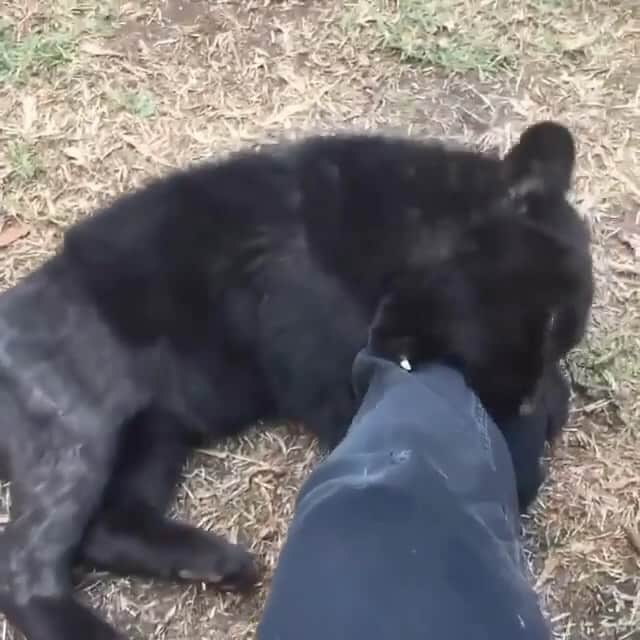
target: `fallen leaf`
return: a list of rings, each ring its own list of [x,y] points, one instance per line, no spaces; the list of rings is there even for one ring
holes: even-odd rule
[[[84,160],[84,155],[81,149],[74,146],[70,146],[63,149],[63,153],[68,157],[74,160],[81,162]]]
[[[10,226],[0,231],[0,248],[5,248],[12,244],[19,239],[24,237],[29,234],[30,230],[28,226],[19,224]]]
[[[630,233],[625,233],[620,235],[622,240],[633,252],[634,256],[636,260],[640,260],[640,234]]]
[[[560,42],[564,50],[568,52],[583,51],[596,42],[599,36],[597,35],[579,35],[575,37],[565,37],[560,39]]]
[[[629,527],[624,530],[630,543],[636,553],[640,556],[640,533],[637,529]]]
[[[99,44],[95,42],[89,41],[85,41],[80,44],[81,51],[90,55],[108,57],[108,56],[117,57],[123,57],[123,54],[114,50],[108,49],[103,47]]]
[[[555,571],[561,564],[560,558],[556,556],[549,556],[545,562],[542,570],[540,573],[536,584],[536,588],[540,588],[542,586],[552,578]]]
[[[37,105],[35,97],[31,96],[25,96],[22,101],[23,113],[23,130],[26,132],[30,131],[37,120]]]

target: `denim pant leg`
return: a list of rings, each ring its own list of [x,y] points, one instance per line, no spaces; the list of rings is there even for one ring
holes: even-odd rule
[[[543,640],[551,637],[526,574],[519,543],[519,520],[512,462],[502,435],[458,372],[443,366],[428,366],[409,373],[396,365],[362,352],[354,364],[354,381],[363,403],[344,440],[310,476],[298,496],[295,512],[258,631],[258,640]]]

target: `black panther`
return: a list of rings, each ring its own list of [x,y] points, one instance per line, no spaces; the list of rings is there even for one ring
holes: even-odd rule
[[[412,361],[443,360],[458,366],[497,422],[513,416],[523,407],[556,403],[562,409],[558,363],[582,339],[588,320],[593,288],[589,231],[567,200],[575,156],[573,137],[563,125],[545,121],[529,128],[504,158],[429,142],[378,135],[313,136],[299,142],[242,152],[171,174],[122,197],[69,229],[59,252],[0,298],[0,460],[12,492],[11,520],[0,537],[0,610],[29,640],[114,639],[120,634],[73,598],[71,572],[74,564],[177,580],[201,581],[229,589],[248,588],[258,575],[245,549],[163,515],[183,465],[192,447],[235,434],[256,420],[283,417],[301,420],[329,449],[339,442],[356,409],[349,378],[355,353],[368,342],[382,355]],[[527,443],[510,433],[522,499],[532,500],[539,484],[539,459],[546,439],[559,428],[544,421]]]

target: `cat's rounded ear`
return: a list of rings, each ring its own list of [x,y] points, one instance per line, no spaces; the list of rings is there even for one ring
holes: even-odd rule
[[[507,154],[503,160],[507,181],[511,190],[521,196],[525,196],[531,193],[565,192],[569,189],[575,163],[576,151],[573,136],[565,126],[552,121],[543,121],[528,127],[523,133],[519,141]]]

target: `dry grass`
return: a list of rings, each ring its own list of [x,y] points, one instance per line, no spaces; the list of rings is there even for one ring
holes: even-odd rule
[[[640,638],[640,550],[638,546],[640,479],[640,142],[640,25],[636,0],[588,1],[527,0],[514,9],[508,0],[417,0],[341,2],[138,0],[117,5],[109,0],[0,0],[0,211],[5,228],[25,224],[30,233],[0,248],[0,280],[7,287],[53,251],[64,227],[111,196],[169,168],[249,144],[319,129],[375,128],[455,138],[486,147],[506,148],[526,123],[552,115],[572,126],[580,145],[575,199],[592,223],[599,290],[589,341],[573,359],[572,370],[578,381],[572,424],[553,458],[551,479],[526,529],[540,592],[560,638]],[[307,437],[282,427],[273,432],[253,432],[227,448],[199,456],[188,469],[176,512],[202,525],[247,541],[265,562],[267,581],[286,531],[296,489],[315,462],[314,444]],[[251,600],[140,580],[88,576],[83,593],[135,638],[250,638],[259,612],[263,594]],[[0,638],[12,638],[10,631],[0,623]]]

